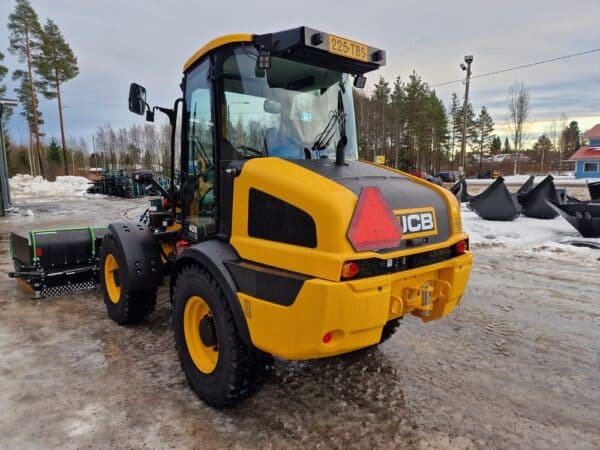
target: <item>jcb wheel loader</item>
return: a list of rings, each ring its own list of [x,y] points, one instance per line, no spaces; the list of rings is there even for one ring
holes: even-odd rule
[[[156,110],[166,113],[172,126],[171,187],[164,192],[165,206],[150,212],[142,223],[111,223],[101,246],[99,265],[103,296],[110,316],[121,325],[143,320],[154,310],[157,289],[166,277],[169,281],[174,339],[183,370],[193,390],[208,404],[218,407],[234,404],[257,389],[264,378],[271,356],[295,361],[333,356],[375,345],[390,337],[404,315],[415,315],[425,322],[447,315],[460,303],[473,263],[467,236],[462,229],[459,204],[452,193],[426,181],[394,169],[358,160],[358,143],[352,89],[365,87],[365,74],[385,64],[386,54],[380,49],[304,26],[294,29],[262,35],[236,34],[216,38],[197,51],[183,66],[182,95],[171,108],[148,107],[145,87],[131,84],[128,109],[153,121]],[[155,183],[150,172],[137,172],[134,177],[141,183]],[[180,148],[175,148],[177,112],[181,112]]]

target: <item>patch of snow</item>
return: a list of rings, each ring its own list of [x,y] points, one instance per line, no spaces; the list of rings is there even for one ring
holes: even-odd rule
[[[571,240],[584,241],[600,244],[600,238],[588,239],[583,238],[568,222],[561,217],[553,219],[540,219],[530,218],[522,215],[513,221],[489,221],[481,218],[463,204],[461,209],[463,228],[469,235],[470,241],[474,248],[481,247],[506,247],[514,250],[540,252],[565,252],[577,255],[589,255],[598,258],[600,252],[592,249],[572,246],[567,242]]]
[[[78,176],[58,176],[53,183],[39,176],[34,177],[28,174],[18,174],[9,179],[9,184],[12,198],[17,201],[35,202],[40,201],[42,202],[57,199],[79,198],[93,195],[86,194],[91,182],[87,178]]]

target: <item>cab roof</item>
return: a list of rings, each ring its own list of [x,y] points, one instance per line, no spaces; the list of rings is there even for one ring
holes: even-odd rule
[[[283,55],[288,58],[355,74],[362,74],[385,65],[386,58],[385,51],[348,39],[303,26],[297,28],[261,35],[246,33],[230,34],[215,38],[195,52],[185,63],[183,67],[184,72],[190,69],[196,62],[215,49],[230,44],[248,42],[254,43],[259,49],[275,56]]]

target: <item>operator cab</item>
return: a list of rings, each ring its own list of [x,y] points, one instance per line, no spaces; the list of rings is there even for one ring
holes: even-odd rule
[[[364,74],[385,64],[385,51],[305,27],[295,29],[263,35],[229,35],[211,41],[192,56],[184,66],[181,150],[181,199],[184,236],[194,243],[217,233],[227,238],[230,233],[233,179],[247,160],[259,157],[326,160],[339,165],[358,159],[358,151],[352,89],[366,84]],[[142,114],[146,106],[145,89],[133,84],[130,96],[130,110]]]

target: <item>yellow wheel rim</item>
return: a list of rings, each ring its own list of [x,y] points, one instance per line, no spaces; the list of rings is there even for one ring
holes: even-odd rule
[[[107,292],[109,297],[112,302],[116,304],[119,302],[121,294],[121,289],[118,270],[118,264],[113,254],[108,254],[105,260],[104,267],[104,281]]]
[[[218,348],[218,339],[211,311],[207,303],[200,296],[193,296],[188,299],[185,307],[183,317],[184,336],[188,351],[196,367],[202,372],[206,374],[212,373],[215,369],[217,365],[219,353]],[[203,336],[201,329],[205,329]]]

